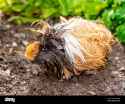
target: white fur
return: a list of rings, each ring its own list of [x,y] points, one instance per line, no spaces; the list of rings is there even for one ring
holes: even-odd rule
[[[72,35],[70,31],[81,24],[81,23],[85,23],[86,21],[79,17],[76,18],[73,18],[63,23],[56,24],[55,27],[54,25],[55,30],[59,31],[63,31],[62,36],[63,40],[64,38],[65,44],[65,50],[67,57],[69,57],[70,60],[73,64],[75,61],[75,57],[79,57],[81,61],[81,63],[84,63],[85,61],[84,53],[87,51],[82,47],[81,46],[79,41],[76,37]]]
[[[79,40],[69,33],[66,33],[66,31],[63,35],[63,36],[65,43],[65,51],[68,56],[70,59],[70,61],[74,63],[75,59],[75,55],[76,56],[80,58],[82,63],[86,61],[85,60],[83,53],[82,53],[80,44]]]
[[[75,27],[80,25],[80,24],[85,22],[86,20],[81,19],[83,18],[78,17],[77,18],[73,18],[63,23],[59,23],[54,26],[55,29],[58,30],[69,30],[74,28]]]

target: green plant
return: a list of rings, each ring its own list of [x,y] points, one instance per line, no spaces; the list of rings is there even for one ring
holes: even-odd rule
[[[8,21],[13,22],[17,24],[20,24],[31,23],[34,21],[41,19],[45,19],[50,17],[54,17],[55,18],[61,16],[81,16],[86,19],[98,19],[98,18],[104,22],[107,26],[115,35],[121,42],[121,43],[125,43],[125,30],[124,26],[125,22],[125,0],[0,0],[0,11],[1,11],[8,16]]]
[[[102,15],[102,19],[104,22],[113,33],[115,33],[115,34],[121,42],[121,43],[125,43],[125,0],[116,0],[112,1],[111,7],[107,8]]]
[[[26,23],[28,22],[29,23],[35,20],[36,19],[45,19],[49,17],[59,17],[60,15],[63,16],[83,16],[85,18],[89,19],[93,19],[97,18],[97,16],[100,12],[102,10],[107,6],[107,0],[105,2],[101,0],[0,0],[0,10],[1,10],[5,13],[10,16],[10,17],[9,21],[13,21],[17,23],[17,24]]]

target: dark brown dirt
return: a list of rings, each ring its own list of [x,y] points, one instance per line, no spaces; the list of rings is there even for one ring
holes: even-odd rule
[[[125,95],[125,52],[124,47],[120,44],[119,43],[114,46],[110,58],[109,56],[109,61],[105,69],[98,72],[88,72],[84,73],[78,77],[75,77],[70,80],[66,81],[67,80],[61,81],[59,80],[55,77],[50,75],[46,75],[42,70],[39,65],[30,63],[31,62],[27,62],[24,56],[24,52],[26,44],[30,41],[32,40],[36,40],[36,38],[35,34],[28,33],[23,31],[26,28],[24,26],[20,27],[16,27],[9,28],[9,25],[8,26],[9,29],[1,29],[0,32],[0,95],[52,95],[102,95]]]

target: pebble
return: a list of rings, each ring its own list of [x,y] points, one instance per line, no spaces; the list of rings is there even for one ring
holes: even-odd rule
[[[91,95],[96,95],[96,93],[92,91],[88,91],[87,93]]]
[[[56,48],[61,49],[62,49],[64,48],[60,45]]]
[[[13,47],[17,47],[18,46],[16,42],[13,42],[12,45]]]
[[[22,41],[23,45],[26,45],[24,46],[28,45],[28,42],[27,41]]]
[[[10,70],[5,70],[7,71],[0,70],[0,75],[5,76],[10,76]]]
[[[9,47],[11,46],[8,44],[6,44],[7,49]]]
[[[15,49],[11,48],[9,50],[9,54],[12,54],[14,50]]]
[[[18,36],[19,34],[21,38],[25,39],[26,38],[26,34],[24,33],[19,33]]]
[[[10,29],[11,27],[11,25],[7,24],[9,25],[5,25],[6,29]]]
[[[119,60],[119,57],[115,57],[115,60]]]
[[[125,71],[125,67],[122,67],[118,70],[121,71]]]
[[[117,71],[112,71],[112,74],[115,75],[119,74],[119,72]]]
[[[23,38],[23,39],[27,36],[23,33],[14,33],[14,36],[18,38]]]
[[[98,73],[95,71],[85,71],[85,74],[88,75],[96,75]]]
[[[118,71],[112,71],[111,73],[112,77],[115,77],[120,74],[119,73]]]

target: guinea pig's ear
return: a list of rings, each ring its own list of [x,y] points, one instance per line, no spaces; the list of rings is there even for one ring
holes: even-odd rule
[[[67,19],[65,17],[61,16],[60,17],[60,22],[62,23],[67,22]]]

